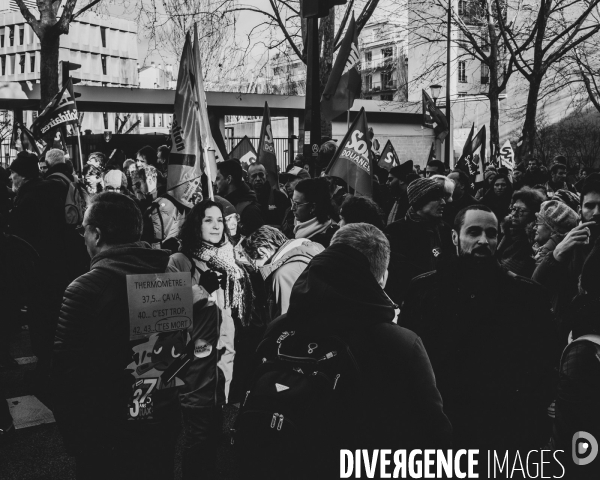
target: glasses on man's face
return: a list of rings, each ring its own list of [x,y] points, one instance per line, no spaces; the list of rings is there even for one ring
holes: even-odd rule
[[[307,202],[299,203],[292,200],[292,209],[296,209],[300,207],[301,206],[310,204],[312,202]]]
[[[510,210],[511,214],[512,214],[515,216],[521,217],[526,216],[529,212],[529,210],[517,207],[511,207]]]

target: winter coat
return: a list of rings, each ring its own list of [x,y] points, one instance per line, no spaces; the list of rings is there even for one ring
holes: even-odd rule
[[[140,437],[179,419],[179,404],[176,390],[158,378],[151,396],[151,411],[142,413],[138,410],[141,390],[136,390],[138,369],[148,366],[156,351],[158,342],[172,342],[164,353],[182,354],[184,336],[180,331],[155,334],[146,339],[130,340],[130,326],[126,277],[130,275],[165,273],[170,252],[152,249],[144,241],[108,248],[92,258],[90,271],[73,281],[66,289],[55,336],[52,371],[54,402],[54,413],[68,451],[76,454],[79,449],[97,443],[114,446],[115,442],[140,441]],[[180,336],[182,341],[174,342]],[[157,377],[161,373],[156,369]]]
[[[565,235],[554,233],[550,238],[544,245],[540,246],[535,254],[534,259],[536,263],[536,267],[541,263],[546,256],[552,253],[558,244],[563,240]]]
[[[269,263],[259,269],[267,287],[267,291],[270,314],[270,318],[274,319],[287,312],[292,288],[300,275],[314,256],[320,253],[324,250],[323,246],[317,243],[304,239],[295,239],[287,242],[278,250]]]
[[[232,314],[231,308],[225,308],[224,291],[220,288],[210,295],[204,288],[198,285],[202,272],[209,270],[208,264],[196,258],[192,260],[182,253],[176,253],[171,256],[167,269],[173,272],[193,272],[192,283],[200,288],[200,296],[208,301],[206,307],[194,312],[192,340],[196,341],[203,331],[211,332],[209,342],[213,347],[210,358],[218,361],[214,364],[206,365],[205,361],[193,360],[192,368],[184,374],[185,387],[182,396],[182,403],[195,406],[205,406],[209,403],[221,405],[226,403],[230,388],[234,370],[236,328]],[[210,396],[216,396],[216,400],[210,400]],[[213,335],[218,326],[218,335]],[[207,384],[212,385],[209,389]]]
[[[252,191],[246,183],[242,182],[240,186],[224,197],[227,200],[235,207],[237,212],[240,216],[240,224],[238,231],[244,236],[248,236],[265,224],[265,220],[261,212],[261,209],[254,191]]]
[[[348,423],[347,444],[342,446],[333,444],[332,448],[371,448],[412,449],[429,445],[433,448],[451,448],[451,426],[443,411],[442,400],[438,392],[427,354],[419,337],[412,332],[394,324],[395,307],[372,274],[366,257],[348,245],[334,244],[313,259],[293,286],[288,313],[275,321],[269,326],[266,337],[275,337],[285,330],[293,329],[299,332],[325,336],[337,335],[347,342],[362,374],[355,396],[351,400],[355,406],[352,422]]]
[[[557,362],[552,353],[549,303],[542,288],[534,282],[509,272],[492,260],[487,268],[477,265],[470,269],[464,267],[464,263],[455,259],[443,265],[436,271],[419,276],[412,281],[402,309],[399,324],[412,330],[421,337],[429,355],[447,414],[454,428],[455,448],[537,448],[547,440],[546,410],[552,399],[553,368]]]
[[[388,269],[389,275],[385,290],[395,303],[400,304],[404,298],[411,280],[418,275],[435,270],[444,257],[454,256],[455,249],[451,240],[451,228],[442,222],[435,223],[427,222],[414,222],[408,215],[404,218],[391,224],[386,228],[385,232],[390,242],[391,251],[390,262]]]
[[[286,210],[290,207],[290,201],[284,193],[278,190],[274,190],[267,181],[259,192],[256,192],[261,212],[262,217],[267,225],[275,226],[279,228],[282,224]]]
[[[499,261],[505,268],[518,275],[531,278],[535,269],[534,252],[528,236],[525,231],[520,231],[515,234],[506,233],[498,246],[496,254]]]
[[[458,212],[467,207],[479,203],[472,196],[464,192],[461,197],[457,199],[453,199],[452,202],[446,204],[444,208],[444,212],[442,218],[445,223],[450,226],[454,226],[454,220]]]
[[[496,216],[498,220],[499,224],[501,224],[509,213],[510,203],[511,205],[512,190],[504,192],[504,194],[500,197],[495,194],[493,188],[484,195],[480,202],[482,204],[486,206],[491,209]]]

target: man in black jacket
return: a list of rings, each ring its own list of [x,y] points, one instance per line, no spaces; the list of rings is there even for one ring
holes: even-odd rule
[[[265,224],[265,220],[262,214],[256,195],[243,180],[243,170],[238,159],[232,159],[217,163],[217,173],[215,183],[216,188],[215,193],[229,201],[235,207],[237,212],[240,217],[240,225],[239,230],[243,236],[248,236]]]
[[[273,226],[280,227],[283,221],[286,210],[291,206],[290,200],[283,192],[279,190],[278,185],[272,186],[267,179],[267,173],[263,165],[255,163],[249,167],[248,171],[249,181],[250,185],[256,193],[262,216],[266,224]]]
[[[91,270],[74,281],[66,290],[55,337],[52,371],[54,394],[54,413],[68,452],[76,457],[77,479],[141,478],[168,479],[174,476],[174,450],[180,422],[177,388],[163,388],[156,378],[149,378],[149,383],[134,376],[151,363],[148,359],[160,353],[163,348],[152,348],[149,355],[133,352],[150,339],[130,340],[130,320],[126,279],[128,275],[166,273],[170,252],[151,248],[140,240],[143,224],[141,212],[132,199],[117,192],[104,192],[94,197],[86,212],[82,228],[86,246],[91,259]],[[167,345],[164,353],[182,354],[174,345]]]
[[[353,406],[352,419],[347,422],[348,431],[341,435],[343,444],[330,444],[319,460],[323,460],[326,467],[329,461],[339,468],[339,448],[383,449],[451,448],[451,426],[446,417],[428,357],[419,337],[412,332],[395,324],[395,306],[383,290],[387,277],[387,267],[389,260],[389,244],[382,232],[372,225],[358,223],[344,226],[335,234],[329,247],[322,253],[314,257],[296,282],[292,291],[288,313],[271,324],[266,336],[274,339],[285,330],[329,336],[334,335],[341,337],[348,343],[361,372],[367,372],[361,378],[360,388],[353,389],[356,394],[347,401]],[[320,478],[338,478],[324,475],[321,470],[315,470],[321,474]]]
[[[443,219],[448,225],[452,225],[454,223],[454,219],[457,213],[464,208],[477,203],[475,199],[471,194],[471,182],[469,176],[460,170],[455,170],[448,175],[448,179],[449,179],[455,182],[455,187],[452,196],[452,201],[445,206],[443,215]]]
[[[548,323],[550,318],[549,304],[540,286],[530,280],[513,274],[502,268],[494,258],[498,234],[498,221],[490,209],[482,205],[473,205],[461,211],[456,217],[452,239],[459,257],[434,271],[413,279],[401,313],[400,325],[415,331],[422,339],[430,357],[445,408],[454,430],[454,448],[505,449],[536,449],[545,443],[549,434],[546,411],[552,399],[553,368],[557,361],[552,355],[552,329]]]
[[[435,180],[428,178],[422,178],[412,181],[407,190],[409,202],[411,206],[403,218],[389,225],[385,231],[389,239],[392,254],[390,264],[390,278],[385,290],[395,302],[400,304],[403,300],[410,281],[416,276],[436,269],[438,264],[444,256],[453,255],[450,227],[441,220],[446,204],[446,193],[443,186]]]
[[[25,152],[20,152],[10,166],[13,189],[16,193],[13,207],[8,218],[8,232],[28,242],[36,251],[40,258],[36,266],[37,287],[35,300],[28,305],[28,321],[33,353],[37,356],[38,360],[32,379],[32,385],[36,393],[43,396],[45,392],[55,329],[64,290],[70,281],[65,267],[66,253],[64,238],[66,226],[65,213],[66,187],[58,182],[43,180],[39,177],[39,169],[36,155]]]

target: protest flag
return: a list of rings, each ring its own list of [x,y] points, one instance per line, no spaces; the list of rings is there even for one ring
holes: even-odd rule
[[[484,125],[474,138],[472,134],[475,126],[473,126],[463,149],[463,153],[457,163],[456,168],[468,174],[471,180],[472,185],[484,179],[483,174],[483,161],[482,159],[485,154],[486,130]]]
[[[448,121],[443,112],[439,109],[431,98],[423,88],[422,93],[423,126],[430,128],[433,128],[435,133],[436,139],[442,140],[449,134],[449,126]]]
[[[256,161],[258,156],[256,150],[247,136],[244,136],[238,143],[231,151],[228,156],[228,159],[232,159],[235,158],[239,159],[241,164],[246,163],[250,165],[254,164]]]
[[[204,170],[208,178],[209,196],[213,199],[212,188],[212,183],[216,178],[216,160],[214,155],[207,153],[210,150],[217,152],[218,146],[213,138],[211,130],[207,107],[206,93],[205,93],[199,44],[197,30],[197,25],[195,22],[194,27],[194,44],[193,48],[194,58],[194,70],[192,78],[194,81],[196,100],[198,105],[199,113],[200,136],[201,140],[200,144],[205,150],[201,158],[204,158]]]
[[[267,173],[267,175],[271,188],[278,190],[279,188],[277,167],[277,163],[273,138],[270,113],[268,103],[265,101],[258,151],[257,163],[263,165]]]
[[[373,178],[373,171],[370,153],[370,140],[368,134],[368,127],[365,109],[361,108],[360,112],[350,127],[339,146],[326,170],[327,175],[338,177],[344,180],[349,187],[354,189],[356,194],[368,197],[372,197],[373,188],[372,184]]]
[[[361,77],[356,67],[359,63],[359,57],[358,40],[356,24],[353,15],[347,30],[321,98],[321,114],[323,119],[331,121],[336,117],[349,110],[353,105],[354,99],[360,96],[361,86]]]
[[[188,32],[181,57],[175,97],[175,101],[171,132],[172,144],[167,173],[167,192],[183,205],[191,208],[194,204],[192,197],[197,196],[201,191],[202,159],[203,152],[200,134],[199,121],[199,111],[197,107],[195,89],[195,65],[191,40]]]
[[[53,98],[36,119],[32,125],[31,130],[35,139],[41,138],[52,129],[59,126],[69,124],[78,124],[78,113],[73,92],[73,87],[71,78],[70,77],[58,94]]]
[[[432,145],[430,149],[427,161],[426,166],[430,164],[431,161],[436,160],[435,153],[435,142],[432,142]]]
[[[503,166],[508,168],[514,170],[516,166],[514,160],[515,156],[510,142],[508,138],[500,150],[499,155],[500,165],[498,166]]]
[[[31,131],[25,127],[20,121],[14,121],[11,139],[11,148],[17,151],[27,151],[36,154],[39,158],[45,147],[45,142],[41,141],[36,141]]]
[[[378,166],[385,169],[389,171],[392,168],[399,165],[400,161],[390,140],[388,140],[381,154],[379,159]]]

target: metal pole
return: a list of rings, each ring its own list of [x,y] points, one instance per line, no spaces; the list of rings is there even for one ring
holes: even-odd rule
[[[307,73],[305,105],[305,139],[303,149],[305,160],[310,166],[312,176],[314,177],[316,173],[316,162],[318,155],[321,137],[320,99],[319,64],[318,21],[316,17],[307,18]],[[308,142],[306,135],[308,135]]]
[[[80,134],[80,126],[76,124],[77,137],[78,141],[80,166],[80,172],[82,175],[83,169],[83,154],[81,145]]]
[[[450,88],[451,76],[451,16],[452,0],[448,0],[447,25],[447,57],[446,80],[446,115],[449,127],[449,132],[444,142],[445,151],[444,162],[446,168],[450,168],[450,146],[452,135],[453,135],[451,121],[451,107],[450,102],[451,90]]]

